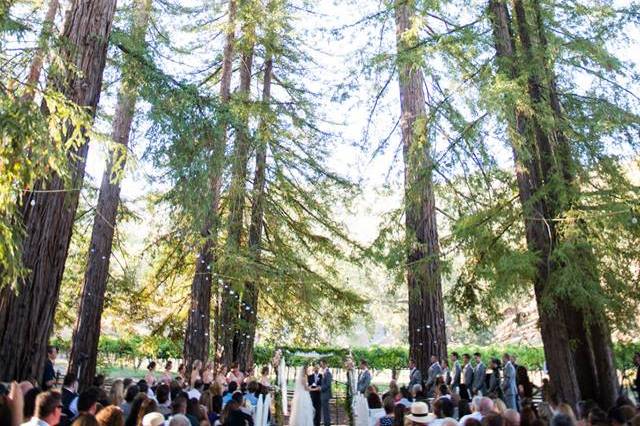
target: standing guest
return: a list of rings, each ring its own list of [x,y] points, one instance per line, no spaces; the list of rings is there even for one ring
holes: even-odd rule
[[[410,414],[405,417],[407,421],[404,423],[408,426],[419,426],[431,423],[435,419],[435,415],[429,414],[428,405],[424,402],[415,402],[411,407]]]
[[[240,372],[239,368],[239,364],[235,361],[231,366],[231,370],[228,375],[227,382],[230,383],[232,382],[236,382],[239,387],[243,382],[244,377],[243,376],[242,372]]]
[[[530,401],[533,397],[535,386],[531,381],[529,377],[528,372],[526,367],[522,365],[514,365],[516,372],[516,383],[518,390],[518,395],[521,405],[526,401]]]
[[[393,426],[394,422],[394,415],[395,403],[393,398],[388,397],[383,400],[383,407],[386,414],[377,420],[376,426]]]
[[[477,351],[474,355],[476,365],[473,376],[474,376],[472,388],[472,395],[484,395],[486,392],[485,380],[486,378],[486,368],[482,360],[481,354]]]
[[[360,362],[360,372],[358,376],[357,385],[357,392],[363,394],[366,392],[371,382],[371,374],[368,368],[368,364],[366,360],[362,359]]]
[[[193,388],[195,385],[196,381],[197,381],[201,380],[201,376],[200,372],[202,367],[202,361],[198,360],[195,360],[192,365],[192,368],[191,373],[189,379],[189,386]]]
[[[426,389],[425,390],[427,395],[430,396],[434,394],[435,386],[437,378],[442,374],[442,369],[436,355],[431,355],[431,365],[428,370],[427,375]]]
[[[442,372],[441,376],[445,385],[450,386],[452,382],[451,372],[450,369],[449,364],[447,359],[446,358],[441,361],[441,366]]]
[[[504,366],[504,380],[502,384],[503,395],[506,406],[510,409],[517,409],[516,398],[517,394],[516,377],[516,372],[509,355],[505,353],[503,356]]]
[[[492,358],[490,362],[491,373],[489,380],[489,385],[487,390],[488,394],[496,398],[503,399],[503,394],[500,371],[501,367],[501,361],[496,358]]]
[[[202,375],[203,387],[205,390],[209,388],[214,380],[214,376],[213,365],[210,361],[205,364],[204,370],[203,368]]]
[[[409,364],[409,382],[408,386],[411,390],[415,384],[422,384],[422,375],[421,371],[417,368],[415,361],[412,359],[410,359]]]
[[[122,379],[117,379],[112,383],[109,395],[109,403],[116,406],[120,406],[124,400],[124,383]]]
[[[252,367],[247,369],[244,375],[243,383],[247,384],[251,382],[251,381],[255,381],[257,380],[255,376],[255,369]]]
[[[261,371],[261,375],[259,383],[265,388],[270,388],[269,370],[269,366],[264,366]]]
[[[227,377],[226,379],[227,373],[227,367],[223,365],[218,368],[217,376],[216,377],[216,382],[221,386],[222,386],[223,391],[226,387],[227,385]]]
[[[494,411],[499,414],[501,415],[508,409],[506,405],[503,400],[498,398],[494,398],[493,400],[494,406]]]
[[[70,409],[71,404],[78,395],[77,391],[78,383],[76,376],[73,372],[66,374],[63,381],[63,386],[61,396],[63,407],[63,414],[68,421],[75,416]]]
[[[145,380],[150,387],[156,386],[155,385],[156,379],[155,375],[156,363],[155,361],[151,361],[148,365],[147,370],[148,370],[146,375],[145,376]]]
[[[463,364],[462,377],[463,381],[462,382],[466,388],[466,395],[461,395],[465,397],[464,399],[470,400],[473,395],[471,393],[473,385],[474,371],[470,361],[470,355],[465,353],[463,356]]]
[[[164,371],[161,377],[161,381],[166,384],[170,385],[173,379],[172,374],[172,367],[173,365],[171,360],[167,360],[165,364]]]
[[[556,413],[552,418],[550,424],[550,426],[575,426],[575,419],[566,414],[562,413]]]
[[[33,417],[26,423],[22,426],[55,426],[59,424],[62,416],[62,405],[61,394],[56,391],[48,391],[39,394],[35,401],[35,409]]]
[[[177,377],[175,378],[181,378],[183,382],[187,380],[187,376],[186,365],[184,364],[180,364],[178,367],[177,373]]]
[[[137,385],[130,385],[127,389],[124,397],[124,401],[119,406],[123,413],[125,420],[129,415],[133,402],[136,397],[140,392],[140,391]]]
[[[124,426],[124,416],[122,411],[119,407],[114,405],[109,406],[104,408],[97,413],[95,417],[99,426]]]
[[[450,387],[455,392],[459,392],[459,388],[462,381],[462,368],[459,359],[459,354],[456,352],[452,352],[451,357],[451,361],[453,365],[453,369],[452,380]]]
[[[520,416],[520,425],[523,426],[533,426],[537,420],[537,416],[536,412],[532,406],[525,406],[522,410]]]
[[[44,370],[42,381],[42,386],[43,390],[48,390],[54,387],[56,383],[55,363],[58,353],[58,348],[54,346],[48,345],[46,351],[47,349],[47,357]]]

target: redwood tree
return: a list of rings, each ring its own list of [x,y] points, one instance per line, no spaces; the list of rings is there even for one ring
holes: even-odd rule
[[[122,69],[122,81],[119,91],[111,135],[117,147],[111,151],[105,172],[103,174],[92,232],[78,316],[73,332],[69,370],[77,373],[81,389],[91,385],[95,374],[102,313],[104,305],[104,299],[109,272],[109,267],[120,199],[120,184],[125,165],[132,123],[134,118],[138,84],[133,66],[138,64],[135,60],[128,60],[126,56]],[[148,24],[151,5],[151,0],[144,0],[139,4],[134,17],[131,32],[131,43],[137,47],[143,44]]]
[[[203,240],[196,263],[196,268],[191,287],[191,300],[184,342],[183,355],[185,361],[189,366],[195,360],[207,361],[209,353],[211,312],[211,292],[213,276],[212,269],[216,267],[215,251],[217,247],[217,242],[219,227],[219,209],[222,186],[224,153],[227,139],[227,120],[222,118],[218,127],[217,133],[209,138],[213,154],[212,159],[210,177],[211,204],[208,208],[208,215],[201,234]],[[226,39],[224,48],[220,87],[220,104],[223,109],[229,105],[235,40],[235,29],[237,10],[237,4],[235,0],[230,0],[228,7],[228,20],[226,24]],[[226,349],[222,357],[230,357],[232,353],[233,331],[223,327],[230,321],[228,317],[230,313],[225,307],[225,295],[229,294],[222,291],[219,333],[221,342],[215,342]],[[225,359],[225,364],[229,363],[231,359]]]
[[[5,286],[0,295],[0,379],[5,380],[23,380],[29,378],[40,378],[43,370],[48,339],[53,327],[53,319],[68,250],[74,218],[83,181],[88,145],[87,138],[84,143],[71,149],[68,155],[70,176],[67,180],[56,174],[36,184],[33,192],[27,195],[22,213],[25,235],[23,242],[23,262],[29,273],[20,280],[17,291]],[[78,105],[87,107],[93,116],[99,100],[106,57],[107,47],[116,5],[116,0],[99,0],[88,2],[75,0],[71,5],[62,34],[61,55],[63,62],[71,65],[64,71],[51,76],[49,83]],[[69,126],[65,138],[71,138],[74,132],[86,132],[86,129]]]
[[[407,276],[409,304],[409,331],[410,357],[414,359],[419,369],[425,372],[430,364],[430,355],[436,355],[441,359],[446,356],[447,350],[441,282],[440,252],[436,216],[436,208],[432,174],[434,164],[431,155],[432,146],[428,129],[424,90],[424,77],[420,67],[415,61],[418,38],[414,27],[417,15],[415,0],[396,0],[395,5],[396,38],[401,110],[400,127],[401,125],[404,165],[405,228],[407,259]]]

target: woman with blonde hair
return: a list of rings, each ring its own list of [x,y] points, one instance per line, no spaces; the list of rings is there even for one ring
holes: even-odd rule
[[[493,400],[494,404],[494,411],[498,414],[502,415],[507,410],[507,406],[503,400],[499,398],[496,398]]]
[[[118,407],[114,405],[111,405],[104,408],[97,413],[95,417],[97,421],[100,426],[124,426],[125,423],[123,411]]]
[[[116,379],[113,383],[110,389],[109,398],[110,402],[114,405],[119,407],[124,401],[124,383],[122,379]]]
[[[189,382],[190,387],[192,388],[195,386],[195,382],[199,380],[201,380],[202,361],[198,360],[195,360],[192,365],[192,369]]]
[[[202,372],[202,380],[204,385],[204,389],[208,389],[211,385],[214,379],[214,376],[213,365],[211,361],[207,362]]]

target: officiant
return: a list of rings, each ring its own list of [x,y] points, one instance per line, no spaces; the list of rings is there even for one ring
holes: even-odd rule
[[[314,410],[314,418],[313,420],[314,426],[320,426],[321,418],[321,410],[322,406],[321,397],[321,392],[322,374],[320,374],[318,365],[316,363],[313,368],[312,374],[308,375],[309,392],[311,397]]]

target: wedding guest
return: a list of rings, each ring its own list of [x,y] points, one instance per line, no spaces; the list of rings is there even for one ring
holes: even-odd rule
[[[369,371],[368,364],[366,360],[362,359],[360,362],[360,372],[358,376],[357,385],[357,393],[365,394],[371,382],[371,374]]]
[[[63,414],[66,419],[69,420],[75,416],[70,409],[71,404],[78,395],[77,391],[78,383],[75,373],[67,373],[64,378],[63,382],[63,386],[61,394],[62,401],[63,407]]]
[[[86,414],[81,414],[75,419],[71,425],[72,426],[99,426],[99,425],[94,415]]]
[[[77,406],[78,416],[85,415],[95,416],[98,408],[98,402],[100,394],[100,388],[93,386],[88,388],[81,392],[77,399]]]
[[[427,372],[427,379],[424,391],[427,396],[432,396],[434,393],[437,386],[436,384],[437,378],[442,375],[442,369],[438,357],[435,355],[431,355],[431,364]]]
[[[377,420],[376,426],[393,426],[394,422],[394,416],[395,402],[393,397],[385,397],[383,403],[383,407],[386,414]]]
[[[118,406],[112,405],[102,409],[97,413],[95,417],[99,426],[124,426],[124,416],[122,410]]]
[[[486,377],[486,368],[482,360],[482,355],[478,352],[474,353],[474,357],[476,364],[473,375],[472,393],[474,396],[480,393],[480,394],[484,395],[486,392],[486,387],[485,383]]]
[[[550,426],[575,426],[575,419],[570,416],[566,414],[562,413],[559,412],[552,417],[550,424]]]
[[[460,388],[460,393],[463,398],[467,400],[471,400],[472,394],[471,395],[473,385],[474,371],[470,361],[470,355],[466,353],[463,356],[462,379],[462,383]],[[464,389],[462,386],[464,384]]]
[[[136,425],[142,425],[144,417],[150,413],[154,413],[158,412],[158,409],[156,401],[150,398],[146,398],[142,403],[139,408],[137,420]]]
[[[165,383],[160,383],[156,389],[156,393],[157,409],[162,415],[167,416],[172,413],[170,395],[170,390],[169,386]]]
[[[411,407],[410,414],[405,417],[407,421],[406,423],[407,425],[420,426],[431,423],[435,418],[435,416],[429,413],[428,407],[426,403],[422,402],[414,402]]]
[[[459,354],[456,352],[452,352],[451,357],[451,361],[453,364],[453,368],[452,381],[450,386],[454,391],[458,391],[459,387],[462,382],[462,368],[459,359]]]
[[[449,366],[448,360],[446,358],[441,361],[441,371],[442,369],[441,377],[444,383],[448,386],[450,386],[452,382],[452,378]]]
[[[55,362],[58,354],[58,348],[50,345],[51,346],[47,346],[47,358],[45,362],[45,366],[42,381],[42,386],[43,390],[48,390],[55,386],[56,382]]]
[[[141,426],[163,426],[165,421],[165,419],[163,415],[157,412],[153,412],[146,414],[143,418],[141,422]]]
[[[501,371],[501,361],[496,358],[492,358],[490,362],[491,373],[490,373],[488,389],[487,390],[487,394],[496,398],[503,398],[502,394]]]
[[[122,379],[116,379],[112,384],[109,393],[109,403],[119,407],[123,403],[124,399],[124,383]]]
[[[167,360],[165,364],[164,371],[161,377],[161,381],[168,385],[170,385],[173,379],[172,374],[172,367],[173,365],[171,360]]]
[[[155,386],[156,381],[155,372],[156,367],[156,363],[155,361],[151,361],[148,365],[147,369],[147,373],[145,376],[145,381],[147,382],[148,386],[152,387]]]
[[[431,422],[429,426],[443,426],[445,419],[450,418],[454,415],[454,410],[455,408],[453,403],[450,399],[446,398],[440,398],[435,400],[433,404],[433,411],[436,417],[436,419]]]
[[[38,395],[42,392],[40,388],[36,387],[33,387],[26,392],[23,396],[23,417],[25,421],[30,419],[34,416],[36,408],[36,402]]]
[[[204,390],[204,385],[202,381],[203,380],[197,380],[193,385],[192,387],[187,393],[189,399],[194,399],[199,400],[201,395]]]
[[[405,413],[408,407],[405,406],[401,404],[396,404],[394,408],[394,419],[393,426],[405,426]]]
[[[38,394],[35,403],[35,408],[33,416],[24,426],[55,426],[59,424],[62,414],[62,407],[61,394],[56,391],[48,391]]]
[[[407,387],[403,386],[400,389],[400,393],[401,397],[398,401],[397,404],[402,404],[405,408],[409,409],[413,401],[413,398]]]
[[[373,392],[372,392],[367,396],[367,400],[369,409],[379,409],[383,408],[382,403],[378,394]]]
[[[269,370],[269,366],[264,366],[261,371],[261,375],[260,382],[261,385],[266,388],[270,388]]]
[[[258,396],[259,386],[258,382],[254,381],[251,381],[247,386],[247,391],[244,397],[253,407],[257,406],[258,402]]]
[[[244,377],[243,376],[239,369],[239,364],[235,361],[231,366],[231,370],[228,375],[227,380],[227,381],[230,385],[231,382],[236,382],[239,387],[243,382]]]
[[[192,398],[187,401],[187,416],[191,418],[195,418],[199,426],[204,426],[204,422],[208,423],[208,420],[204,412],[197,399]]]
[[[175,378],[181,378],[183,382],[187,380],[186,364],[180,364],[178,367],[177,373],[177,377]]]
[[[501,415],[508,409],[506,405],[502,399],[498,398],[493,398],[494,408],[494,412],[495,412]]]
[[[387,392],[384,393],[382,397],[383,401],[388,398],[392,398],[395,403],[396,399],[396,397],[400,394],[399,389],[397,383],[395,379],[392,379],[389,384],[389,388],[388,388]]]
[[[227,384],[227,370],[226,366],[223,365],[218,368],[218,372],[216,378],[216,382],[221,386],[223,390],[226,388]]]
[[[201,371],[202,365],[202,361],[196,359],[193,363],[191,372],[189,380],[189,386],[193,388],[196,382],[196,381],[201,380],[200,369]]]
[[[238,386],[237,382],[233,381],[228,384],[228,389],[224,395],[223,396],[223,406],[226,406],[231,400],[234,392],[237,390]]]
[[[137,395],[141,392],[137,385],[133,384],[128,387],[125,394],[124,398],[124,402],[121,403],[120,406],[121,409],[125,418],[126,419],[131,411],[132,404]]]
[[[417,367],[415,362],[412,358],[409,362],[409,385],[408,383],[409,388],[414,388],[412,387],[418,384],[422,384],[422,374],[421,372]]]
[[[507,409],[503,414],[506,424],[506,426],[520,426],[520,413],[514,409]]]
[[[213,365],[210,361],[205,364],[204,370],[203,368],[202,375],[203,387],[205,390],[209,388],[214,380],[214,376]]]
[[[126,417],[125,426],[137,426],[140,410],[141,412],[141,407],[144,402],[150,398],[144,393],[139,393],[134,399],[132,403],[130,408],[129,413]]]
[[[191,424],[189,420],[185,415],[180,414],[176,414],[172,416],[171,416],[168,422],[168,426],[191,426]]]

